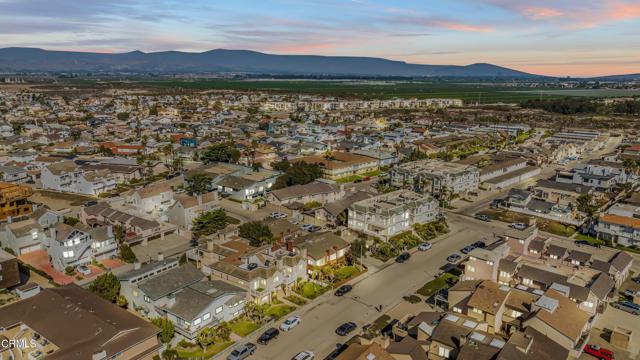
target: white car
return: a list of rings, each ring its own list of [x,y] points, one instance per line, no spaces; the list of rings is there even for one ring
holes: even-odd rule
[[[292,316],[288,318],[280,325],[280,329],[283,331],[288,331],[299,325],[301,323],[300,318],[299,316]]]
[[[91,271],[89,267],[85,265],[80,265],[76,267],[76,271],[81,274],[87,276],[91,275]]]
[[[431,249],[432,245],[431,243],[426,242],[421,244],[420,244],[418,248],[421,251],[426,251],[430,249]]]
[[[313,360],[315,359],[315,355],[313,352],[309,351],[304,351],[297,354],[297,355],[292,358],[292,360]]]
[[[272,212],[270,215],[271,218],[276,219],[283,219],[287,217],[287,215],[283,213],[279,212]]]
[[[510,226],[515,229],[519,230],[523,230],[527,228],[527,225],[523,223],[512,223]]]

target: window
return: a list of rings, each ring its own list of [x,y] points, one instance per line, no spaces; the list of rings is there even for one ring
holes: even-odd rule
[[[462,309],[454,306],[454,307],[452,308],[453,312],[459,313],[462,313]]]
[[[527,278],[523,278],[522,280],[522,284],[526,285],[530,285],[534,282],[532,280]]]
[[[474,313],[481,314],[483,313],[482,310],[481,310],[477,308],[472,308],[472,310]]]
[[[197,318],[193,321],[193,325],[199,325],[202,321],[202,319],[201,318]]]
[[[475,272],[475,268],[473,266],[467,265],[467,271],[471,272]]]
[[[218,314],[222,312],[223,310],[223,306],[219,306],[219,307],[215,309],[215,314]]]
[[[487,261],[487,263],[486,261],[487,265],[492,266],[494,265],[494,262],[492,261]]]
[[[144,301],[148,303],[152,302],[151,301],[151,299],[146,295],[144,295]]]
[[[582,303],[586,306],[585,307],[589,308],[593,308],[594,304],[592,302],[586,301]]]
[[[205,313],[202,318],[202,319],[206,321],[207,320],[211,318],[211,314],[208,312],[209,313]]]
[[[63,254],[63,258],[70,258],[74,256],[74,251],[70,250],[72,251],[64,251]]]
[[[511,275],[505,271],[500,271],[500,276],[503,277],[508,277]]]
[[[38,233],[37,231],[33,231],[31,235],[32,235],[32,239],[34,239],[34,240],[38,238]]]
[[[516,318],[517,318],[523,315],[522,313],[515,310],[512,310],[511,313],[511,317]]]
[[[438,356],[446,358],[449,358],[450,352],[450,350],[446,348],[440,346],[438,349]]]
[[[80,244],[80,238],[75,238],[74,240],[74,244]]]

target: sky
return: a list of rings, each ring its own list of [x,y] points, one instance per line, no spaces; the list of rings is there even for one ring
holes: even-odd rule
[[[246,49],[279,54],[306,54],[380,57],[420,64],[449,64],[462,65],[485,62],[538,74],[561,76],[588,76],[633,73],[640,73],[640,0],[406,0],[402,1],[378,0],[187,0],[0,0],[0,47],[18,46],[62,50],[108,52],[180,50],[198,52],[219,48]]]

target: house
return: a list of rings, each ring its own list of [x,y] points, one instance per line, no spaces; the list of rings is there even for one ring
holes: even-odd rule
[[[45,167],[42,169],[41,178],[43,188],[58,191],[76,193],[95,196],[115,189],[116,181],[112,173],[108,169],[98,170],[84,170],[72,161],[62,161],[64,162],[55,163]]]
[[[134,277],[130,273],[121,279],[121,283],[125,280],[126,284],[122,292],[129,302],[129,307],[149,318],[160,316],[167,318],[174,323],[177,332],[191,340],[195,338],[200,329],[216,325],[223,321],[229,321],[238,316],[243,310],[247,292],[243,289],[228,283],[219,280],[213,281],[204,280],[205,276],[191,263],[175,267],[160,261],[156,265],[159,269],[156,273],[148,272],[141,278],[141,268],[133,271]]]
[[[594,195],[594,190],[592,187],[576,184],[572,184],[542,179],[544,180],[538,180],[532,191],[534,192],[535,197],[549,202],[567,206],[568,205],[577,206],[577,198],[581,196]]]
[[[438,195],[446,193],[459,194],[463,194],[476,191],[479,186],[479,182],[480,174],[479,169],[473,166],[441,161],[427,160],[421,160],[401,164],[395,167],[390,171],[391,177],[391,184],[397,187],[409,189],[419,193],[430,193],[434,195]]]
[[[13,183],[0,182],[0,221],[4,221],[12,217],[17,217],[31,214],[32,210],[32,205],[27,200],[33,193],[32,189],[28,186],[12,184]]]
[[[13,255],[2,249],[0,249],[0,290],[11,288],[20,284],[21,282],[20,275],[17,258]]]
[[[0,166],[0,181],[11,183],[20,184],[24,183],[31,180],[31,176],[30,176],[25,168],[16,166],[12,166]]]
[[[541,359],[554,360],[563,360],[569,358],[569,351],[548,337],[531,327],[527,327],[523,332],[519,331],[512,334],[498,355],[496,360],[537,360]]]
[[[198,217],[201,213],[211,211],[218,208],[218,191],[212,191],[202,194],[191,196],[182,194],[175,197],[175,202],[169,206],[166,212],[167,220],[170,223],[177,225],[181,228],[189,230],[191,229],[194,219]]]
[[[591,315],[579,309],[578,305],[559,292],[553,289],[549,289],[535,302],[532,313],[528,318],[523,321],[523,326],[532,328],[544,335],[548,337],[568,350],[572,356],[579,356],[584,346],[589,341],[589,332],[591,325]]]
[[[103,360],[151,360],[158,354],[160,347],[158,340],[159,328],[119,307],[76,285],[72,284],[62,287],[45,289],[33,296],[0,308],[0,338],[21,340],[28,344],[35,338],[34,334],[38,333],[35,349],[29,346],[10,348],[9,358],[18,359],[37,358],[35,353],[46,354],[47,359],[57,360],[80,359]],[[61,332],[61,325],[66,330]]]
[[[126,203],[133,205],[139,212],[150,214],[161,217],[165,214],[167,210],[174,202],[174,194],[173,190],[169,184],[163,182],[148,185],[134,190],[125,198]]]
[[[99,260],[108,259],[117,255],[118,249],[117,243],[111,225],[100,226],[92,228],[82,224],[77,224],[73,226],[61,223],[50,229],[51,234],[47,248],[51,263],[58,271],[64,271],[67,266],[75,267],[79,265],[90,263],[93,260]]]
[[[366,345],[356,343],[352,343],[344,351],[335,358],[335,360],[397,360],[391,355],[377,343],[373,343]]]
[[[631,246],[640,244],[640,219],[634,217],[619,215],[610,213],[606,213],[599,216],[595,229],[597,232],[598,238],[605,240],[609,240],[616,244],[627,246]]]
[[[416,223],[426,223],[436,221],[439,214],[439,204],[431,195],[418,193],[404,189],[372,197],[352,204],[348,211],[348,228],[354,231],[386,239],[405,231],[412,229],[412,225]]]
[[[339,236],[331,232],[324,232],[320,233],[312,233],[299,237],[294,240],[294,246],[302,250],[306,250],[307,258],[307,263],[310,269],[316,269],[324,266],[328,264],[335,263],[343,261],[346,254],[350,246],[350,244]]]
[[[317,219],[325,221],[334,226],[345,225],[348,221],[348,208],[355,203],[376,196],[376,194],[366,191],[356,191],[339,200],[325,204],[323,207],[315,210],[315,215]]]
[[[327,203],[336,201],[341,199],[345,194],[344,186],[342,186],[320,182],[313,182],[305,185],[295,185],[271,191],[267,196],[269,202],[279,205],[287,205],[295,203],[305,204],[311,202],[317,202],[323,205]]]
[[[249,200],[265,195],[270,191],[277,178],[281,172],[271,170],[261,169],[254,171],[249,168],[243,168],[231,174],[227,175],[218,180],[214,180],[214,183],[217,188],[219,193],[226,195],[233,199],[242,201]]]
[[[48,242],[48,235],[44,228],[34,219],[26,219],[24,220],[3,225],[0,231],[0,241],[4,248],[10,248],[18,257],[33,251],[44,249]]]

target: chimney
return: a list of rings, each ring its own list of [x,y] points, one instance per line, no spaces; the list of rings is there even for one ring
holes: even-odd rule
[[[467,336],[465,335],[460,335],[458,338],[458,347],[461,347],[467,343]]]
[[[139,270],[141,267],[141,263],[139,261],[135,261],[137,262],[134,262],[134,270]]]
[[[207,240],[207,251],[213,251],[213,247],[214,243],[213,240]]]
[[[291,240],[287,240],[286,245],[286,250],[290,252],[293,251],[293,241]]]
[[[160,262],[164,260],[164,254],[160,253],[158,253],[157,256],[157,260]]]
[[[202,205],[202,196],[203,195],[199,194],[198,193],[197,198],[198,205]]]
[[[108,225],[107,228],[107,234],[109,238],[114,237],[113,230],[113,229],[112,225]]]

